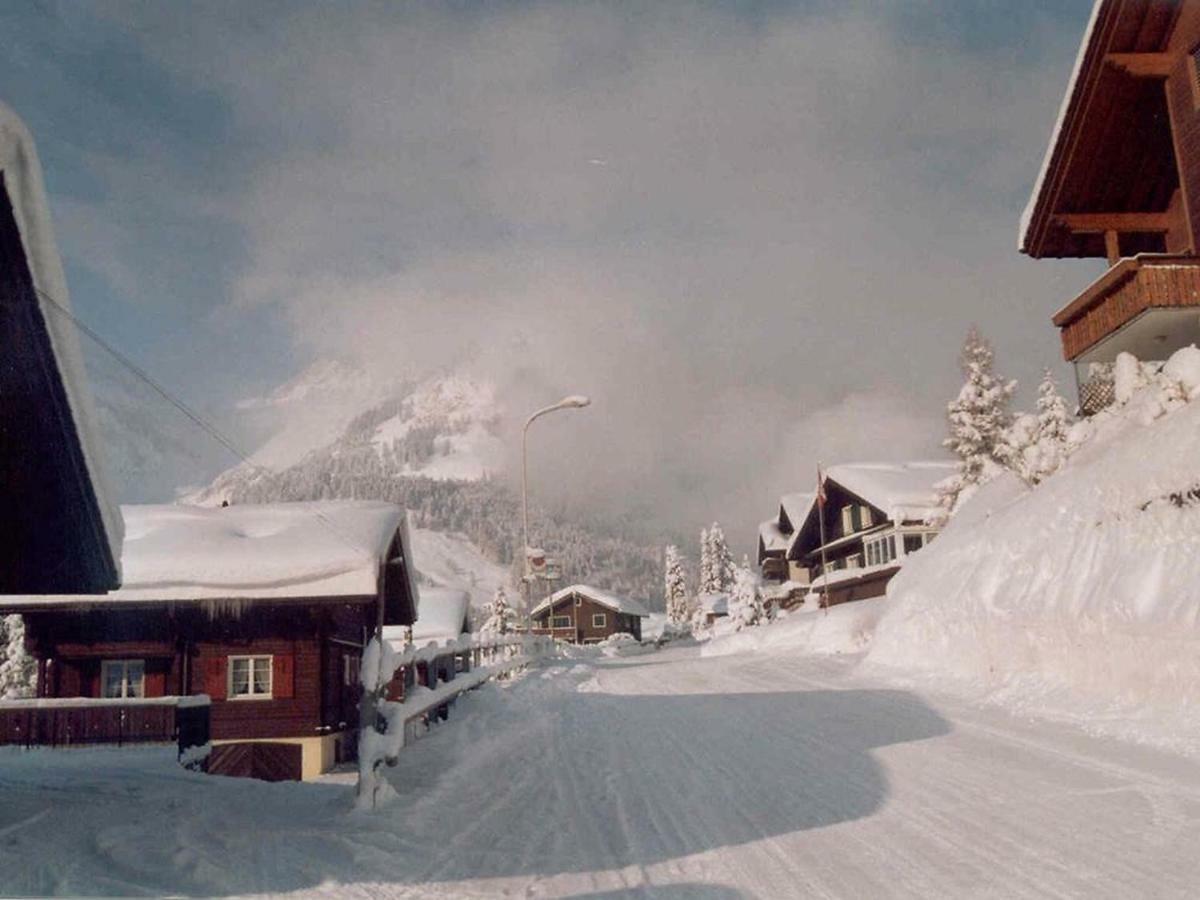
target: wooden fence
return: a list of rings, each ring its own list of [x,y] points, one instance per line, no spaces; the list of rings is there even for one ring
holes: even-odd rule
[[[0,701],[0,745],[61,748],[82,746],[172,743],[177,745],[181,760],[193,761],[198,752],[209,745],[210,725],[210,698],[206,695],[180,697],[104,699],[89,698],[36,699]]]
[[[397,651],[385,642],[372,641],[364,655],[362,673],[364,689],[362,725],[359,736],[359,776],[358,795],[360,805],[376,807],[383,785],[380,775],[383,766],[396,766],[400,750],[417,736],[422,726],[436,719],[447,719],[450,703],[460,695],[494,678],[506,676],[537,659],[555,654],[555,641],[548,637],[526,634],[502,635],[467,635],[440,645],[433,643],[420,648],[409,645]]]

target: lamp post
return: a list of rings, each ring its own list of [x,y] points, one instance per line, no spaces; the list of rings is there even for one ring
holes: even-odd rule
[[[522,449],[522,511],[523,533],[523,574],[522,583],[526,598],[526,608],[528,612],[530,629],[532,632],[532,608],[530,604],[529,537],[528,506],[528,430],[533,422],[544,415],[561,410],[582,408],[590,405],[590,399],[583,395],[568,395],[556,403],[534,412],[526,421],[523,428]],[[553,638],[553,612],[551,608],[548,621],[550,625],[549,632]]]

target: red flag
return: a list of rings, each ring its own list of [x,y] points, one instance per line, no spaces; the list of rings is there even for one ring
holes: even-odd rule
[[[816,500],[820,508],[823,509],[827,499],[824,486],[824,475],[818,462],[817,471],[817,481]]]

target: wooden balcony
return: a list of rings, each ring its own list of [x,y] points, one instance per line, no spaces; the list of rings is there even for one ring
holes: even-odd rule
[[[1074,300],[1053,317],[1054,324],[1060,328],[1064,359],[1073,361],[1146,311],[1155,308],[1200,307],[1200,257],[1162,254],[1141,254],[1118,262]]]
[[[93,745],[162,744],[177,744],[180,754],[192,747],[202,747],[209,743],[209,697],[200,696],[135,699],[109,699],[77,698],[0,701],[0,744],[27,747],[72,747]]]

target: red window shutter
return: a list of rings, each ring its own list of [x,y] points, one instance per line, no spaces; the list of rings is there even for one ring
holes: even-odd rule
[[[208,694],[212,700],[226,700],[226,661],[224,657],[211,657],[204,660],[203,671],[203,679],[204,693]]]
[[[161,697],[165,695],[165,673],[161,671],[146,671],[144,675],[144,693],[147,698]]]
[[[272,689],[272,696],[277,699],[291,699],[294,695],[294,657],[290,655],[275,654],[273,658]]]

